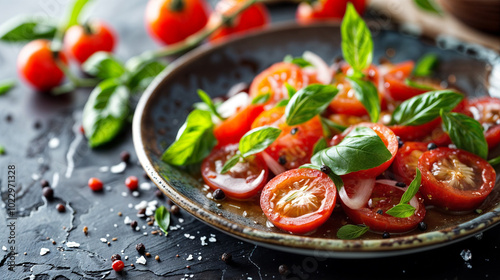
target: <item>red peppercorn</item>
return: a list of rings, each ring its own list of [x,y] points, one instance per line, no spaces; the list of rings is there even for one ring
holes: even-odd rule
[[[103,183],[97,178],[93,177],[91,178],[90,178],[88,182],[88,186],[94,191],[102,191],[103,187]]]
[[[112,266],[113,270],[117,271],[118,272],[122,271],[124,269],[124,265],[125,266],[123,261],[121,260],[115,260],[114,262],[113,260]]]
[[[125,181],[125,185],[132,191],[134,191],[138,189],[138,178],[134,176],[128,176]]]

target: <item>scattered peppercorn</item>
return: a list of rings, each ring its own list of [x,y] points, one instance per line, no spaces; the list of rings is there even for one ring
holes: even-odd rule
[[[163,196],[163,192],[158,189],[155,191],[155,196],[158,198],[163,198],[164,194]]]
[[[401,140],[398,140],[398,148],[401,148],[404,144],[405,143]]]
[[[107,245],[110,246],[112,244],[109,242],[107,242]]]
[[[102,181],[97,178],[93,177],[91,177],[88,182],[88,185],[92,191],[102,191],[103,187],[103,185]]]
[[[117,272],[121,272],[124,268],[125,266],[122,260],[115,260],[114,262],[113,260],[112,266],[113,270],[115,270]]]
[[[52,200],[54,196],[54,193],[52,188],[50,187],[45,187],[42,189],[42,193],[44,197],[48,200]]]
[[[56,241],[54,240],[51,241],[53,245],[56,245]]]
[[[111,241],[117,241],[117,238],[115,237],[111,239],[113,240]]]
[[[288,267],[285,265],[283,264],[279,266],[278,270],[281,275],[285,275],[289,273]]]
[[[178,254],[176,254],[176,257],[179,258],[181,256]]]
[[[142,255],[143,254],[144,254],[146,249],[144,244],[142,243],[138,243],[136,246],[136,251],[137,249],[138,253]]]
[[[291,135],[295,135],[298,131],[298,129],[299,128],[295,127],[290,131]]]
[[[437,148],[437,145],[436,144],[431,142],[431,143],[428,144],[427,147],[428,150],[433,150]]]
[[[9,115],[6,115],[6,120],[7,122],[11,122],[12,120],[13,119],[11,114],[7,114]]]
[[[221,257],[221,260],[225,262],[226,263],[230,263],[232,260],[232,255],[229,253],[223,253]]]
[[[156,230],[154,230],[152,231],[151,232],[152,235],[157,235],[158,233],[158,231]]]
[[[129,265],[132,267],[136,267],[135,266],[133,263]]]
[[[137,214],[138,217],[144,217],[145,215],[146,209],[144,208],[141,209],[140,208]]]
[[[150,180],[149,176],[148,175],[145,171],[143,174],[143,177],[148,180]]]
[[[220,189],[216,189],[213,193],[213,198],[217,200],[221,200],[225,198],[225,194],[223,190]]]
[[[283,155],[278,158],[278,163],[281,165],[285,165],[287,162],[286,157]]]
[[[120,216],[122,216],[122,212],[118,212],[118,214],[117,212],[118,216],[122,217]]]
[[[111,257],[111,261],[113,262],[117,260],[121,260],[121,256],[118,254],[113,254]]]
[[[382,238],[386,239],[391,237],[389,233],[388,232],[384,232],[382,235]]]
[[[172,205],[170,208],[170,212],[174,215],[178,215],[180,211],[180,208],[176,205]]]
[[[147,257],[151,257],[151,254],[148,252],[146,252],[145,255]]]
[[[83,229],[84,234],[87,235],[88,235],[88,227],[86,226],[84,226]]]
[[[156,261],[160,261],[160,257],[157,255],[156,254],[155,259]]]
[[[326,165],[322,165],[321,167],[321,171],[326,174],[327,174],[327,175],[331,173],[331,169]]]
[[[422,221],[422,223],[421,221],[418,225],[418,229],[422,231],[428,230],[427,229],[427,225],[426,223]]]
[[[130,191],[134,191],[138,189],[139,184],[138,183],[138,178],[135,176],[130,176],[126,178],[125,183],[125,184]]]
[[[34,124],[34,128],[37,129],[41,128],[42,125],[40,121],[37,120]]]
[[[47,187],[51,186],[50,185],[48,181],[44,179],[43,178],[40,182],[42,188]]]
[[[379,209],[375,212],[378,214],[382,215],[383,214],[383,210],[381,209]]]
[[[135,220],[131,222],[130,225],[132,228],[133,229],[135,229],[136,228],[138,224],[137,221],[136,222]]]
[[[57,211],[62,213],[66,211],[66,209],[65,205],[61,204],[58,204],[56,207]]]
[[[405,188],[407,185],[403,182],[397,182],[395,185],[398,187]]]
[[[122,151],[120,155],[121,160],[126,163],[128,163],[130,159],[130,153],[127,151]]]
[[[187,265],[186,268],[189,269],[192,267],[189,265]]]

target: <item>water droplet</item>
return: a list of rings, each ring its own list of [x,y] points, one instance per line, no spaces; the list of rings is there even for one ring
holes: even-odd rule
[[[460,254],[460,255],[463,259],[463,260],[467,262],[468,261],[472,258],[472,255],[470,250],[468,249],[464,249]]]

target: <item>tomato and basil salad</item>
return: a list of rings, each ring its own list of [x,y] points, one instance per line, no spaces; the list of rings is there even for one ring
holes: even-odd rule
[[[177,139],[164,153],[162,159],[169,164],[180,166],[201,164],[200,171],[205,184],[215,191],[224,192],[226,199],[257,201],[268,221],[281,230],[295,234],[307,234],[318,229],[337,211],[344,212],[346,224],[336,231],[339,239],[357,238],[368,231],[379,233],[384,237],[409,232],[418,228],[425,229],[426,212],[431,207],[449,211],[475,212],[494,188],[496,177],[495,170],[487,160],[489,151],[500,142],[500,101],[492,97],[469,100],[460,91],[443,88],[433,76],[433,68],[439,59],[434,55],[426,55],[417,62],[410,61],[372,65],[373,45],[369,29],[349,3],[341,27],[343,60],[330,65],[312,52],[306,52],[300,57],[286,56],[283,61],[274,63],[255,77],[247,89],[221,102],[215,102],[202,89],[197,92],[203,102],[197,104],[178,133]]]

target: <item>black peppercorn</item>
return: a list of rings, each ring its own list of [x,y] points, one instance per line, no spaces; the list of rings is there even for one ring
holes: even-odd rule
[[[403,182],[397,182],[396,185],[397,187],[401,187],[402,188],[406,187],[406,184]]]
[[[52,200],[54,196],[54,193],[52,188],[50,187],[45,187],[42,189],[42,193],[44,197],[48,200]]]
[[[299,128],[295,127],[290,131],[291,135],[295,135],[298,131],[298,129]]]
[[[382,235],[382,238],[386,239],[391,237],[389,233],[388,232],[384,232]]]
[[[58,204],[56,207],[57,211],[62,213],[63,212],[67,211],[66,210],[65,205],[61,204]]]
[[[164,194],[163,196],[163,192],[158,189],[155,191],[155,196],[158,198],[163,198]]]
[[[175,215],[179,214],[180,210],[180,208],[176,205],[172,205],[170,208],[170,212],[174,215]]]
[[[437,148],[437,145],[436,144],[431,142],[431,143],[428,144],[427,147],[428,150],[432,150]]]
[[[278,163],[281,165],[285,165],[287,162],[286,157],[283,155],[278,158]]]
[[[230,263],[232,260],[232,255],[229,253],[223,253],[221,257],[221,260],[227,263]]]
[[[48,181],[44,179],[43,178],[40,182],[42,188],[47,187],[51,186],[50,185]]]
[[[132,228],[133,229],[135,229],[136,228],[138,224],[137,221],[136,222],[135,220],[131,222],[130,225]]]
[[[137,250],[139,254],[143,255],[144,254],[146,249],[144,244],[142,243],[138,243],[136,246],[136,250]]]
[[[216,189],[213,193],[213,198],[217,200],[221,200],[225,198],[225,194],[223,190],[220,189]]]
[[[128,163],[130,159],[130,153],[126,151],[122,151],[124,152],[121,152],[120,157],[123,162]]]
[[[418,225],[418,229],[422,231],[428,230],[427,229],[427,225],[426,223],[422,221],[422,223],[421,221]]]
[[[383,214],[383,210],[381,209],[379,209],[375,212],[378,214],[382,215]]]
[[[285,265],[283,264],[279,266],[278,270],[281,275],[285,275],[289,273],[288,267]]]
[[[327,174],[327,175],[331,173],[331,169],[326,165],[322,165],[321,167],[321,171],[326,174]]]
[[[116,260],[121,260],[121,256],[118,254],[113,254],[111,257],[111,261],[114,262]]]

